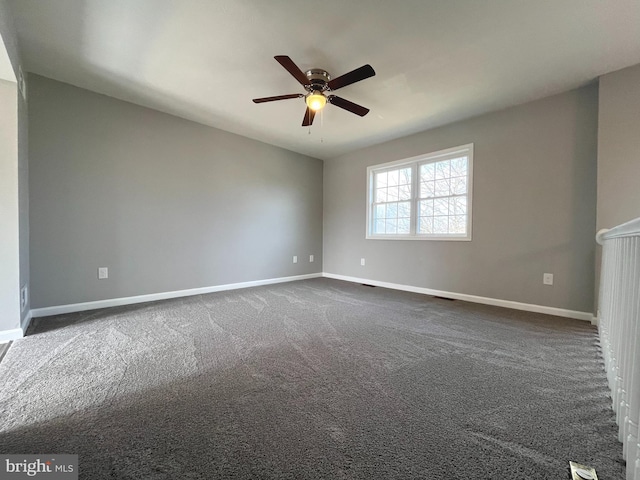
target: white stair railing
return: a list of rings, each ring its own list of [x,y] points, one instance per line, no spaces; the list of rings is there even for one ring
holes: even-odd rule
[[[640,480],[640,440],[639,435],[640,411],[640,218],[608,230],[601,230],[596,237],[597,242],[603,246],[598,318],[600,340],[617,423],[619,427],[619,438],[623,445],[623,456],[626,461],[626,480]]]

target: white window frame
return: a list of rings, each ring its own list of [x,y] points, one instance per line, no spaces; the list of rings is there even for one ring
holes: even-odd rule
[[[399,240],[427,240],[450,241],[472,241],[472,211],[473,177],[473,155],[474,143],[463,145],[413,157],[367,167],[367,188],[366,239]],[[417,233],[419,190],[419,169],[421,165],[459,157],[463,153],[468,159],[467,182],[467,217],[466,234],[425,234]],[[411,166],[412,170],[411,223],[410,234],[373,234],[373,220],[372,209],[374,197],[374,186],[375,173],[387,170],[399,169],[404,166]]]

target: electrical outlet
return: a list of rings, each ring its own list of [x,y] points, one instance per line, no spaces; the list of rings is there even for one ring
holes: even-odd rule
[[[98,279],[107,279],[108,277],[108,267],[99,267],[98,270]]]
[[[361,258],[360,263],[361,266],[365,266],[365,258]]]
[[[21,288],[20,293],[20,302],[21,312],[25,310],[28,300],[28,293],[27,286],[25,285]]]
[[[297,256],[293,256],[293,262],[294,264],[298,262],[298,258]]]
[[[543,284],[546,285],[553,285],[554,277],[553,279],[554,275],[551,273],[544,273],[543,276]]]
[[[309,257],[309,262],[312,263],[314,262],[314,256],[312,253]]]

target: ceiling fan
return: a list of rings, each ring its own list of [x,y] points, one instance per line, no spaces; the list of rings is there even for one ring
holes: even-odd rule
[[[328,72],[322,69],[311,69],[304,73],[288,56],[280,55],[274,57],[305,89],[307,93],[291,94],[253,99],[253,103],[260,103],[304,97],[307,105],[302,126],[310,126],[313,122],[316,112],[324,108],[327,102],[362,117],[368,113],[369,109],[332,94],[326,94],[375,75],[374,69],[368,64],[358,68],[336,78],[332,79]]]

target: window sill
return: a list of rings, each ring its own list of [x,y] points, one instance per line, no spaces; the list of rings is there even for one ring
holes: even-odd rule
[[[366,235],[365,239],[370,240],[408,240],[431,241],[470,241],[472,240],[471,236],[438,236],[416,235]]]

